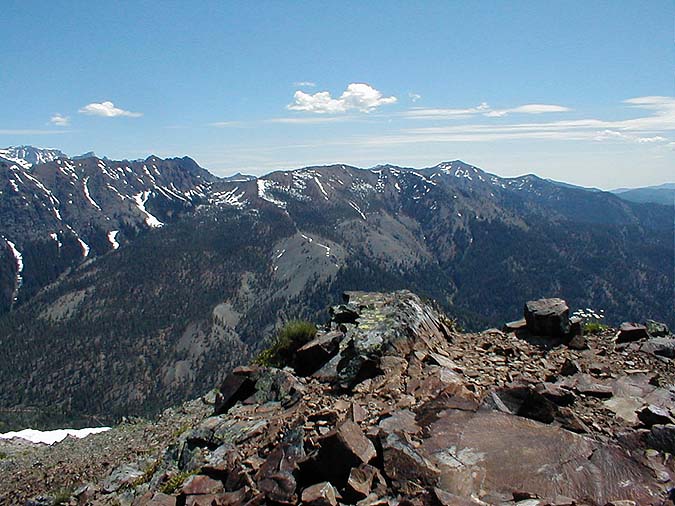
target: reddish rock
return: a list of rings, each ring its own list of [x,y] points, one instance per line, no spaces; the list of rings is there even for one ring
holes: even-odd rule
[[[439,469],[431,462],[420,454],[402,437],[396,434],[389,434],[381,440],[382,445],[384,466],[383,471],[392,483],[393,488],[404,494],[414,493],[427,487],[436,485],[440,474]]]
[[[302,503],[311,506],[337,506],[338,502],[336,496],[336,489],[328,482],[323,482],[311,486],[303,490],[301,497]]]
[[[215,414],[220,414],[225,413],[238,402],[242,402],[255,393],[255,382],[248,375],[236,374],[232,373],[225,378],[220,387],[216,397],[215,408]]]
[[[340,341],[344,336],[342,332],[334,331],[323,334],[299,348],[296,352],[294,367],[295,371],[302,376],[310,375],[317,371],[337,353]]]
[[[219,496],[211,494],[207,495],[193,495],[185,497],[185,506],[219,506]]]
[[[364,434],[360,426],[348,419],[320,440],[320,449],[317,456],[311,464],[317,466],[315,472],[322,476],[328,481],[337,485],[341,485],[345,483],[349,475],[351,468],[370,462],[377,454],[374,445]]]
[[[222,482],[218,480],[215,480],[205,475],[195,475],[188,478],[181,488],[182,495],[197,495],[218,494],[224,491],[224,486]]]
[[[148,502],[141,503],[146,506],[176,506],[176,497],[172,496],[162,493],[155,493],[152,497]]]
[[[649,337],[646,326],[633,322],[625,322],[621,324],[621,325],[616,339],[618,343],[622,343],[640,340],[641,339],[645,339]]]
[[[373,487],[373,482],[376,477],[378,477],[379,481],[383,481],[378,469],[367,464],[364,464],[356,468],[351,469],[347,484],[347,490],[351,493],[349,494],[359,499],[366,497],[370,494]]]

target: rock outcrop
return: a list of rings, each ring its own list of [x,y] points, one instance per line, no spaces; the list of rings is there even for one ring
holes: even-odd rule
[[[587,349],[573,349],[564,344],[542,347],[496,329],[473,335],[456,332],[450,319],[408,291],[385,293],[349,292],[343,305],[333,307],[331,324],[297,352],[293,368],[239,367],[219,387],[213,415],[183,432],[163,454],[131,484],[112,493],[96,483],[79,491],[79,504],[168,505],[355,505],[548,505],[667,504],[674,484],[675,467],[669,455],[675,451],[673,365],[670,359],[640,350],[643,343],[617,344],[613,332],[588,336]],[[562,320],[548,330],[565,329]]]

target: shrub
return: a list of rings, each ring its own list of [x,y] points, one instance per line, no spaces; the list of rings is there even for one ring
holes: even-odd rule
[[[192,471],[180,472],[169,477],[167,481],[160,487],[160,492],[167,494],[172,494],[191,476],[199,473],[199,470],[194,470]]]
[[[591,334],[595,334],[600,333],[606,331],[609,327],[599,322],[595,322],[591,321],[591,322],[584,323],[583,329],[584,333]]]
[[[253,363],[258,365],[276,367],[283,367],[291,364],[294,355],[297,350],[316,336],[317,330],[316,326],[312,322],[298,320],[294,320],[287,323],[278,333],[274,339],[270,347],[264,350],[254,359]]]

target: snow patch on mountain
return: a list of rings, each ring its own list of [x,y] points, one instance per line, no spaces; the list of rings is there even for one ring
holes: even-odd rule
[[[149,191],[144,191],[133,196],[133,199],[136,204],[138,208],[145,216],[145,221],[147,225],[153,228],[157,228],[163,226],[163,223],[150,213],[149,213],[145,207],[145,203],[146,203],[151,192]]]
[[[115,230],[108,232],[107,236],[108,240],[111,244],[113,249],[114,250],[118,249],[120,245],[119,244],[116,239],[116,237],[119,232],[118,230]]]

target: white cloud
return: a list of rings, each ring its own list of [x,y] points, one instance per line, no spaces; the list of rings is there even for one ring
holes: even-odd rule
[[[290,110],[316,113],[319,114],[329,114],[342,113],[353,110],[363,112],[369,112],[383,105],[389,105],[397,102],[396,96],[384,97],[380,91],[365,83],[351,83],[339,98],[333,98],[329,92],[325,91],[312,94],[305,93],[300,90],[296,91],[294,95],[294,102],[286,107]]]
[[[544,104],[528,104],[520,106],[514,108],[498,110],[491,110],[485,113],[485,116],[492,117],[501,117],[511,113],[532,114],[537,114],[561,112],[567,112],[571,110],[570,108],[558,105]]]
[[[410,92],[412,93],[408,93],[408,96],[413,103],[414,103],[420,100],[423,97],[419,94],[415,93]]]
[[[122,116],[131,117],[138,117],[142,116],[142,113],[127,111],[117,107],[110,101],[105,101],[100,103],[91,103],[79,109],[79,112],[83,114],[107,117],[118,117]]]
[[[564,106],[549,104],[528,104],[506,109],[494,109],[487,102],[483,102],[477,106],[466,108],[414,108],[402,114],[408,117],[416,119],[439,119],[462,118],[479,115],[490,117],[502,117],[512,113],[523,114],[537,114],[561,112],[566,112],[572,110]]]
[[[50,119],[50,123],[57,126],[69,126],[70,122],[70,118],[66,116],[61,115],[60,113],[55,113]]]
[[[316,87],[316,83],[315,82],[307,81],[298,81],[300,82],[295,82],[294,81],[293,86],[298,87]]]

